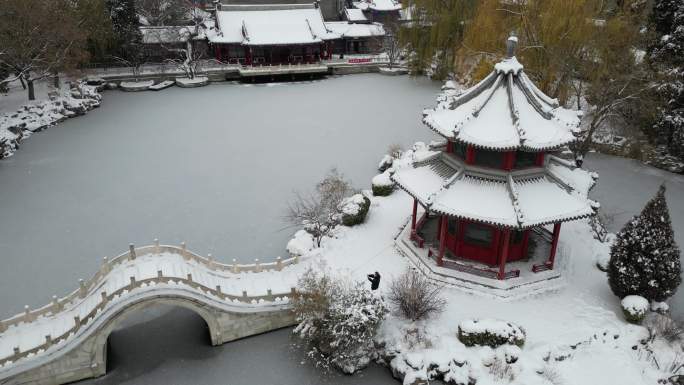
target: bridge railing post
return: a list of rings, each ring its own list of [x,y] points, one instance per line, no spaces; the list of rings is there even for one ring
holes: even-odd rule
[[[130,282],[129,286],[132,288],[135,287],[136,283],[136,279],[135,276],[130,276],[129,278]]]
[[[50,334],[49,334],[45,336],[45,344],[48,348],[49,347],[52,345],[52,338]]]
[[[102,268],[103,274],[107,274],[110,270],[109,260],[107,256],[106,256],[104,257],[103,258],[103,263]]]
[[[101,302],[104,304],[106,304],[108,301],[107,293],[104,289],[101,293]]]
[[[211,270],[215,270],[215,265],[213,257],[211,253],[209,253],[207,257],[208,261],[208,268]]]
[[[277,271],[282,271],[283,267],[282,259],[279,255],[276,259],[276,267]]]
[[[184,260],[189,260],[189,256],[187,250],[187,246],[185,242],[181,242],[181,256],[182,256]]]
[[[159,240],[160,239],[156,238],[154,240],[154,252],[155,254],[159,254],[160,252],[160,245]]]
[[[85,282],[83,279],[79,279],[79,296],[80,298],[84,298],[87,292]]]
[[[191,273],[188,273],[187,276],[187,280],[191,283],[193,283],[193,278]]]
[[[129,259],[131,260],[135,260],[136,258],[136,253],[134,244],[130,243],[132,244],[129,244]]]
[[[80,321],[80,316],[76,315],[78,316],[74,316],[75,327],[78,329],[80,326],[81,319]]]
[[[233,262],[232,267],[232,272],[236,274],[240,272],[240,268],[238,264],[236,259],[233,259],[232,262]]]
[[[261,272],[261,265],[259,259],[255,259],[255,266],[254,271],[257,272]]]
[[[248,298],[247,291],[245,290],[242,291],[243,302],[248,302],[247,300]]]
[[[4,322],[5,321],[0,321],[0,333],[2,333],[7,330],[7,328]]]
[[[61,307],[57,296],[53,294],[52,299],[52,313],[54,314],[58,313],[61,309]]]
[[[163,273],[161,269],[159,270],[157,270],[157,277],[160,282],[162,277],[163,277]]]

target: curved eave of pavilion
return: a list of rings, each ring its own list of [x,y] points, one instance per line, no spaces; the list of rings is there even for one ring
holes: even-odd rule
[[[456,95],[450,95],[454,91],[448,90],[439,98],[437,108],[423,110],[423,123],[436,133],[450,140],[464,143],[479,148],[498,151],[526,150],[535,152],[554,150],[576,141],[580,122],[578,113],[559,106],[558,101],[543,94],[524,73],[523,67],[514,56],[498,63],[490,74],[476,85]]]
[[[494,175],[488,177],[479,171],[471,170],[467,167],[455,167],[440,158],[434,159],[427,163],[416,164],[412,167],[398,170],[391,177],[395,183],[428,210],[434,213],[487,224],[502,228],[525,229],[549,224],[576,220],[594,215],[598,204],[587,197],[588,192],[593,186],[597,176],[580,169],[570,169],[570,163],[559,158],[549,157],[548,166],[521,177]]]

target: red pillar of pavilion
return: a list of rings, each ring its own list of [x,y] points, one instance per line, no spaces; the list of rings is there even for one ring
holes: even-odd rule
[[[503,243],[500,255],[499,267],[499,271],[497,275],[497,279],[501,280],[505,279],[505,267],[508,256],[509,251],[510,237],[510,229],[505,229],[504,234]]]
[[[439,231],[440,237],[439,252],[438,256],[437,261],[438,266],[443,266],[443,259],[445,251],[446,238],[447,220],[447,215],[442,215],[440,219],[440,227]]]
[[[553,269],[558,243],[561,225],[561,223],[555,223],[553,228],[551,248],[548,262],[547,262],[549,269]]]
[[[416,230],[417,214],[417,206],[418,204],[417,199],[414,198],[412,213],[411,232],[412,236],[414,234]]]

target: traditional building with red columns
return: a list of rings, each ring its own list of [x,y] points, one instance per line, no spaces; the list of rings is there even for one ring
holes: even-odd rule
[[[560,107],[558,101],[547,96],[534,85],[514,55],[517,38],[513,36],[508,41],[508,57],[495,65],[494,71],[472,88],[460,92],[447,89],[440,98],[436,108],[424,111],[424,123],[447,141],[444,145],[414,160],[412,167],[399,168],[392,176],[392,180],[414,198],[410,230],[406,235],[414,248],[427,250],[427,257],[437,266],[483,277],[503,280],[519,278],[522,268],[533,274],[554,269],[562,223],[594,215],[598,204],[586,197],[597,176],[576,168],[574,164],[553,154],[558,150],[576,141],[580,123],[580,113]]]

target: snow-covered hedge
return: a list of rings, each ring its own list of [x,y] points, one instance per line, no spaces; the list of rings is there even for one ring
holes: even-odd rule
[[[458,327],[458,338],[465,346],[489,346],[493,348],[506,344],[515,345],[521,347],[524,345],[526,336],[523,328],[510,322],[493,319],[470,319],[461,322]]]
[[[381,174],[376,175],[372,180],[372,190],[374,196],[387,196],[391,194],[394,189],[394,184],[391,180],[389,171],[386,171]]]
[[[344,225],[349,226],[357,225],[363,223],[366,217],[370,207],[370,200],[361,194],[355,194],[353,196],[343,199],[339,206],[339,209],[341,213],[341,220]]]
[[[645,317],[649,309],[649,301],[643,297],[635,295],[629,295],[622,299],[621,304],[624,315],[626,320],[631,323],[637,324],[641,324]]]

